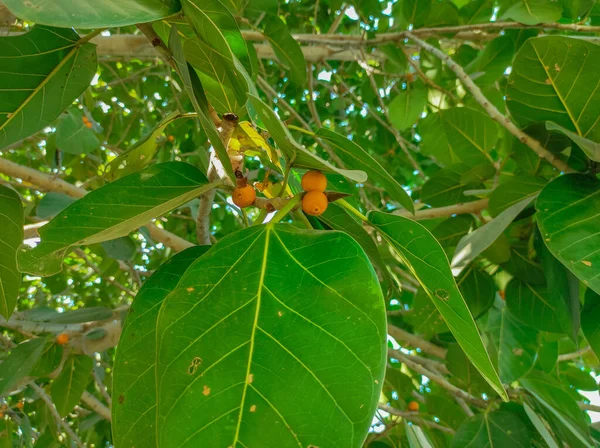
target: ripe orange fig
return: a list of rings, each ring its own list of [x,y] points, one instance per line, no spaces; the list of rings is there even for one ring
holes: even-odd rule
[[[23,401],[18,401],[20,402],[17,402],[15,406],[16,406],[17,409],[22,410],[23,410],[24,406],[24,405]]]
[[[326,196],[323,192],[319,191],[308,191],[304,196],[302,200],[302,207],[303,211],[309,215],[314,216],[318,216],[322,214],[326,209],[328,205],[328,201]]]
[[[175,139],[176,138],[172,135],[169,135],[167,138],[169,142],[173,142]]]
[[[56,339],[56,343],[60,345],[64,345],[65,344],[69,341],[69,337],[68,334],[64,333],[60,333],[62,334],[57,335]]]
[[[418,412],[419,410],[419,405],[416,401],[412,401],[408,403],[407,407],[408,411],[413,412]]]
[[[313,191],[324,192],[327,186],[327,179],[324,174],[317,170],[312,170],[305,173],[302,178],[301,183],[303,190],[308,192]]]
[[[256,193],[252,185],[247,185],[242,187],[236,187],[232,194],[232,199],[234,204],[241,208],[244,208],[252,205],[256,198]]]

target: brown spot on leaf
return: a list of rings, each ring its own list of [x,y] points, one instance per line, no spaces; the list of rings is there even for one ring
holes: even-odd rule
[[[194,375],[196,372],[199,366],[202,362],[202,359],[199,357],[194,357],[191,362],[190,366],[188,368],[188,372],[190,375]]]
[[[590,267],[592,266],[592,262],[587,260],[583,260],[582,263],[587,266]]]
[[[376,383],[374,384],[379,384],[379,381],[377,380],[373,381]]]
[[[435,289],[435,296],[441,300],[443,301],[447,301],[449,298],[449,293],[444,289],[439,288],[441,289]]]
[[[202,392],[204,396],[208,396],[209,395],[211,391],[210,387],[209,387],[205,385],[203,387],[203,392]]]
[[[191,292],[190,293],[194,291],[194,288],[193,287],[190,287],[186,288],[187,292]]]
[[[513,348],[512,351],[515,356],[522,356],[524,352],[524,350],[520,348]]]
[[[256,405],[252,405],[250,408],[250,412],[253,413],[256,411]]]
[[[555,71],[560,72],[560,68],[558,64],[556,63],[554,67]]]
[[[553,83],[552,82],[550,78],[549,78],[545,80],[545,84],[549,85]]]
[[[118,400],[119,404],[123,404],[124,400],[124,396],[122,393],[120,396],[119,394]]]
[[[249,374],[248,377],[248,384],[252,384],[253,380],[253,374]]]
[[[277,312],[279,313],[277,313],[279,317],[282,317],[283,315],[284,314],[280,311]]]

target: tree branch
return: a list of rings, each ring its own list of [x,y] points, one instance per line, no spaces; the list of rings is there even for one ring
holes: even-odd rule
[[[111,413],[109,408],[107,407],[99,400],[93,395],[87,391],[84,391],[81,399],[83,403],[84,403],[99,415],[106,420],[111,421]]]
[[[421,338],[400,328],[393,325],[388,325],[388,334],[399,342],[406,342],[409,346],[421,349],[421,351],[442,359],[446,358],[447,350]]]
[[[451,428],[443,426],[431,421],[423,419],[418,413],[412,412],[404,412],[392,407],[385,404],[378,404],[378,409],[382,410],[392,415],[413,421],[416,423],[424,425],[450,434],[454,434],[456,432]]]
[[[564,354],[558,356],[558,362],[563,362],[568,361],[579,358],[584,355],[591,351],[591,347],[587,346],[575,352]]]
[[[489,203],[489,199],[485,198],[473,202],[461,203],[443,207],[419,210],[413,215],[404,210],[394,211],[393,214],[410,218],[416,220],[422,220],[454,216],[452,215],[477,213],[487,208]]]
[[[62,193],[74,198],[78,199],[87,194],[87,191],[66,182],[61,179],[15,163],[0,157],[0,173],[4,174],[8,176],[21,179],[35,186],[42,191],[50,191]],[[145,225],[153,239],[176,251],[181,251],[194,245],[184,239],[165,230],[159,228],[154,224],[150,222]]]
[[[568,173],[573,171],[569,166],[555,155],[544,148],[540,142],[519,129],[511,120],[500,112],[483,94],[481,90],[473,81],[460,65],[453,61],[447,54],[424,41],[418,38],[412,33],[404,31],[404,35],[415,42],[420,47],[428,51],[444,62],[457,76],[489,116],[507,130],[514,136],[534,151],[537,155],[550,163],[563,172]]]

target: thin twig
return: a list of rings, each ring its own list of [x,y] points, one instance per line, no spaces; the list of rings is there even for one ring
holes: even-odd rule
[[[33,382],[29,384],[46,404],[48,408],[54,417],[58,425],[62,426],[66,433],[77,446],[81,448],[84,448],[84,445],[79,437],[75,433],[66,421],[61,418],[56,407],[49,396],[46,393],[43,388],[42,388]]]
[[[84,403],[99,415],[106,420],[111,421],[111,413],[109,408],[107,407],[94,396],[90,393],[88,391],[84,391],[81,399],[83,403]]]
[[[586,411],[599,412],[600,412],[600,405],[588,404],[589,403],[578,402],[578,404],[579,408]]]
[[[405,32],[406,37],[414,41],[417,45],[431,53],[444,62],[456,75],[490,117],[510,132],[514,136],[530,148],[541,158],[546,160],[562,172],[568,173],[573,171],[566,163],[561,160],[554,154],[544,148],[540,142],[519,129],[509,118],[501,113],[483,94],[481,90],[473,81],[461,66],[451,59],[447,54],[415,36],[415,35],[409,32]]]
[[[349,5],[343,4],[341,8],[340,9],[339,13],[334,20],[332,24],[327,32],[327,34],[334,34],[337,30],[343,19],[345,15],[345,13]]]
[[[591,351],[591,347],[587,346],[575,352],[559,355],[558,358],[558,362],[563,362],[568,361],[579,358],[584,355]]]
[[[400,343],[404,342],[408,344],[409,346],[421,349],[421,351],[442,359],[446,358],[447,350],[421,338],[400,328],[393,325],[388,325],[388,334]]]
[[[76,248],[75,252],[80,258],[84,260],[87,265],[99,276],[103,279],[109,282],[122,291],[123,291],[132,297],[132,298],[136,296],[136,293],[132,290],[123,285],[119,282],[112,278],[104,276],[101,270],[82,249]]]
[[[316,125],[320,128],[322,127],[322,123],[317,111],[314,99],[314,88],[313,71],[316,67],[311,64],[308,68],[308,98],[307,103],[309,110]]]
[[[478,213],[488,207],[489,199],[485,198],[473,202],[461,203],[443,207],[420,210],[416,211],[415,216],[403,210],[393,212],[393,214],[410,218],[416,220],[423,220],[444,217],[449,217],[454,215]]]
[[[378,404],[378,409],[382,410],[392,415],[414,421],[417,423],[451,434],[456,433],[453,429],[422,418],[420,414],[413,412],[404,412],[392,407],[385,404]]]
[[[408,62],[415,71],[415,72],[424,83],[446,95],[455,101],[457,100],[456,96],[451,92],[445,89],[438,85],[430,78],[423,72],[419,65],[416,61],[412,59],[411,54],[405,46],[400,46],[401,49],[405,55]]]

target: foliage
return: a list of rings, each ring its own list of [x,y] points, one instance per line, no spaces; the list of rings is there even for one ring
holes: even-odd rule
[[[4,0],[0,20],[8,25],[0,37],[0,259],[0,445],[8,447],[352,447],[598,446],[600,433],[586,411],[597,410],[584,393],[598,393],[600,293],[600,202],[599,48],[593,34],[600,32],[600,7],[592,0],[399,0],[394,2],[159,0],[40,1]],[[301,176],[308,170],[319,170],[327,177],[323,214],[303,214]],[[238,208],[230,197],[235,187],[250,189],[250,207]]]

